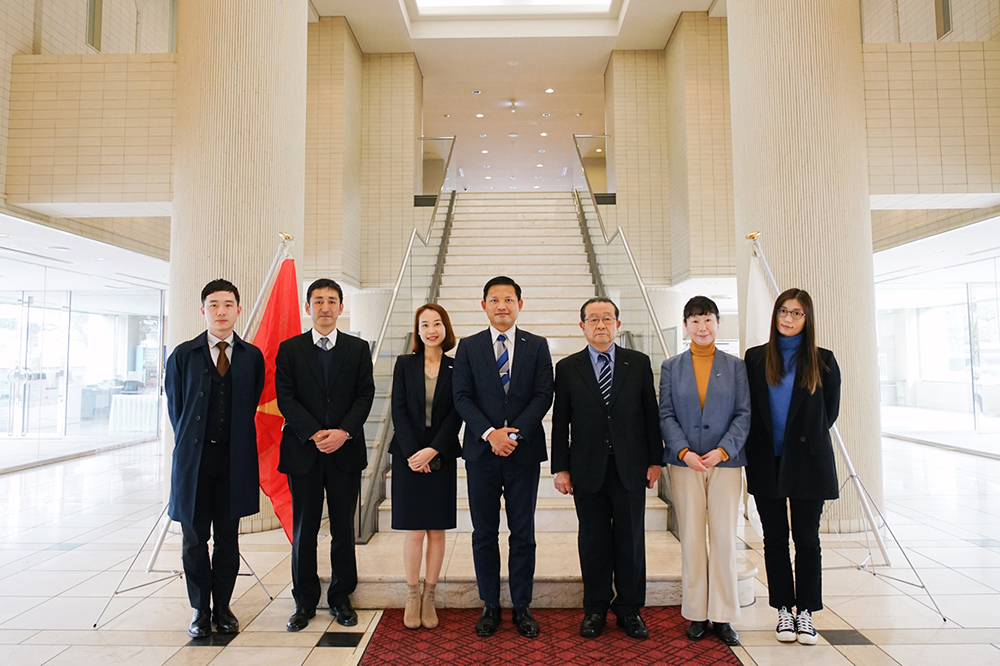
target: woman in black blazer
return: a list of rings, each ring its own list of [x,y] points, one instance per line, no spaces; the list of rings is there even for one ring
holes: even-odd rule
[[[418,308],[415,315],[413,353],[398,358],[394,370],[391,404],[394,434],[389,450],[392,455],[392,529],[408,530],[404,546],[404,562],[408,586],[408,593],[404,614],[404,625],[412,629],[437,627],[438,621],[434,604],[435,589],[442,566],[445,547],[445,530],[456,527],[456,458],[461,454],[458,433],[462,422],[452,403],[452,376],[453,358],[443,353],[455,347],[455,338],[447,312],[437,304],[429,303]],[[427,541],[426,577],[422,596],[418,587],[425,534]]]
[[[813,302],[806,291],[791,288],[778,296],[773,309],[769,343],[746,350],[745,358],[751,396],[751,428],[746,446],[748,490],[754,497],[762,523],[770,605],[778,610],[776,640],[811,645],[818,641],[810,614],[822,609],[820,522],[824,501],[838,498],[839,491],[830,430],[839,412],[841,375],[833,352],[816,347]],[[788,545],[788,504],[791,509],[791,531],[796,551],[794,580]]]

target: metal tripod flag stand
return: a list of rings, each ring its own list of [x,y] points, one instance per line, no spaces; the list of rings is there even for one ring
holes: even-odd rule
[[[866,572],[872,575],[922,589],[927,595],[935,611],[944,621],[948,621],[897,538],[854,467],[844,442],[835,423],[831,429],[832,437],[848,471],[848,475],[840,488],[841,493],[850,484],[855,488],[863,515],[883,559],[884,563],[876,563],[867,531],[865,535],[868,554],[862,562],[856,563],[847,558],[852,564],[851,568]],[[771,270],[759,240],[760,232],[755,232],[745,236],[752,246],[751,275],[749,291],[753,291],[755,265],[765,279],[770,296],[769,310],[779,294],[780,290]],[[891,568],[891,561],[880,527],[884,527],[902,555],[918,582],[916,583],[877,571],[876,568]],[[827,505],[820,519],[825,518],[832,506],[832,502]],[[749,322],[751,305],[748,293],[747,305]],[[841,533],[834,527],[839,539]],[[770,317],[766,326],[770,327]],[[874,518],[877,513],[879,522]],[[763,316],[763,310],[758,314]]]

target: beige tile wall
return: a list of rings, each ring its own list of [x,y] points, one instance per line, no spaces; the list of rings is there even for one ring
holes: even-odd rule
[[[1000,205],[988,208],[983,208],[956,210],[872,210],[872,220],[873,251],[877,251],[886,249],[1000,215]]]
[[[325,17],[309,26],[307,93],[305,237],[302,273],[303,280],[332,277],[356,287],[361,285],[362,136],[362,54],[351,29],[343,17]]]
[[[85,44],[87,0],[64,0],[44,2],[33,0],[4,0],[0,5],[0,199],[6,194],[10,109],[11,68],[14,55],[41,54],[91,54],[95,51]],[[104,0],[103,53],[128,53],[136,50],[136,4],[130,0]],[[142,18],[139,34],[139,52],[162,53],[168,50],[170,27],[170,0],[139,0]],[[88,222],[65,222],[60,219],[43,218],[49,224],[87,234]],[[123,226],[120,245],[134,232],[129,226]],[[136,233],[134,240],[140,243],[148,230]],[[98,226],[91,237],[99,237],[103,230]],[[142,219],[130,226],[142,228]],[[25,217],[37,217],[30,213],[22,213]],[[165,246],[160,246],[157,252],[163,252]],[[115,224],[125,225],[120,219]]]
[[[106,204],[100,210],[119,211],[119,215],[155,215],[171,202],[175,61],[173,54],[135,54],[131,55],[17,55],[13,57],[10,110],[10,133],[8,154],[7,201],[30,209],[35,204],[46,208],[51,204]],[[74,216],[89,216],[93,206],[66,206],[62,209]]]
[[[951,0],[952,14],[952,31],[943,37],[941,41],[984,41],[1000,39],[1000,4],[994,0]],[[935,6],[934,0],[895,0],[898,7],[898,39],[893,41],[910,42],[937,42],[937,32]],[[869,39],[866,34],[866,41],[875,41]]]
[[[735,241],[733,230],[732,146],[729,93],[728,41],[725,18],[709,18],[705,12],[683,13],[666,47],[666,74],[664,83],[668,97],[668,167],[670,186],[670,225],[672,282],[676,283],[689,277],[703,275],[732,275],[735,267]]]
[[[877,195],[972,193],[1000,193],[1000,42],[954,42],[940,43],[864,44],[865,96],[871,193]]]
[[[426,228],[429,208],[414,209],[415,183],[419,183],[421,155],[418,142],[421,131],[422,103],[422,77],[414,55],[410,53],[390,53],[386,54],[364,54],[362,73],[362,163],[361,174],[363,205],[361,214],[362,266],[362,287],[367,288],[384,288],[393,284],[412,229],[418,224]]]
[[[864,42],[899,42],[898,0],[863,0],[861,4],[862,14],[862,37]]]
[[[608,224],[622,226],[627,235],[643,276],[652,283],[667,284],[671,274],[670,258],[669,191],[667,160],[667,92],[664,84],[666,61],[664,51],[645,50],[641,51],[613,51],[605,77],[606,105],[611,110],[607,132],[613,136],[608,171],[609,187],[614,186],[617,196],[614,214],[607,217]]]

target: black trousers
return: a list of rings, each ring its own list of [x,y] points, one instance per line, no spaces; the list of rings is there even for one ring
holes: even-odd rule
[[[190,604],[196,610],[208,611],[212,608],[221,609],[229,607],[240,565],[238,534],[239,519],[230,517],[230,458],[228,445],[206,445],[203,449],[199,470],[193,524],[182,524],[182,561]],[[214,541],[211,559],[208,550],[208,541],[214,531]]]
[[[348,597],[357,588],[357,573],[354,520],[361,480],[360,471],[345,471],[338,466],[331,454],[320,454],[316,464],[308,473],[287,475],[291,493],[293,512],[293,536],[292,559],[293,596],[299,608],[314,609],[318,604],[321,592],[317,569],[317,537],[322,518],[324,493],[326,498],[332,543],[330,556],[332,576],[327,598],[331,607],[348,602]]]
[[[824,500],[770,498],[754,495],[763,528],[765,564],[769,593],[769,605],[777,609],[783,607],[815,612],[823,609],[822,598],[822,580],[821,547],[819,529]],[[794,581],[789,551],[789,503],[791,511],[791,532],[795,547],[795,568]]]
[[[605,479],[601,488],[596,493],[582,493],[574,488],[574,501],[579,522],[578,545],[584,589],[584,614],[605,614],[609,606],[618,617],[639,611],[645,602],[646,572],[644,529],[645,494],[643,489],[628,490],[622,483],[613,456],[609,456]]]
[[[518,464],[506,457],[496,456],[491,453],[475,461],[466,461],[471,519],[474,527],[472,538],[474,563],[480,598],[485,604],[500,604],[500,556],[498,539],[500,522],[500,496],[505,500],[507,523],[510,530],[508,564],[511,596],[514,607],[529,606],[532,600],[536,545],[534,533],[534,522],[540,467],[539,463]]]

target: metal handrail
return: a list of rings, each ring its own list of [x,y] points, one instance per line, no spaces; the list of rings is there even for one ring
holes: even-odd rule
[[[437,195],[430,219],[430,223],[427,232],[421,239],[426,247],[430,240],[430,235],[444,189],[445,182],[447,178],[456,138],[455,136],[445,137],[420,137],[420,141],[443,140],[450,140],[451,144],[449,150],[444,166],[444,176]]]
[[[608,135],[574,135],[574,143],[580,166],[583,173],[589,195],[597,217],[604,239],[605,245],[610,245],[616,238],[620,237],[628,258],[648,312],[653,323],[656,334],[665,358],[670,358],[670,354],[644,282],[640,273],[624,231],[621,226],[617,227],[613,235],[609,236],[596,200],[595,194],[586,170],[579,144],[579,138],[609,138]],[[576,199],[584,233],[585,242],[592,249],[593,243],[586,225],[579,189],[573,188]],[[594,270],[595,279],[599,279],[600,274],[595,257],[594,264]],[[598,287],[603,288],[602,282]]]

